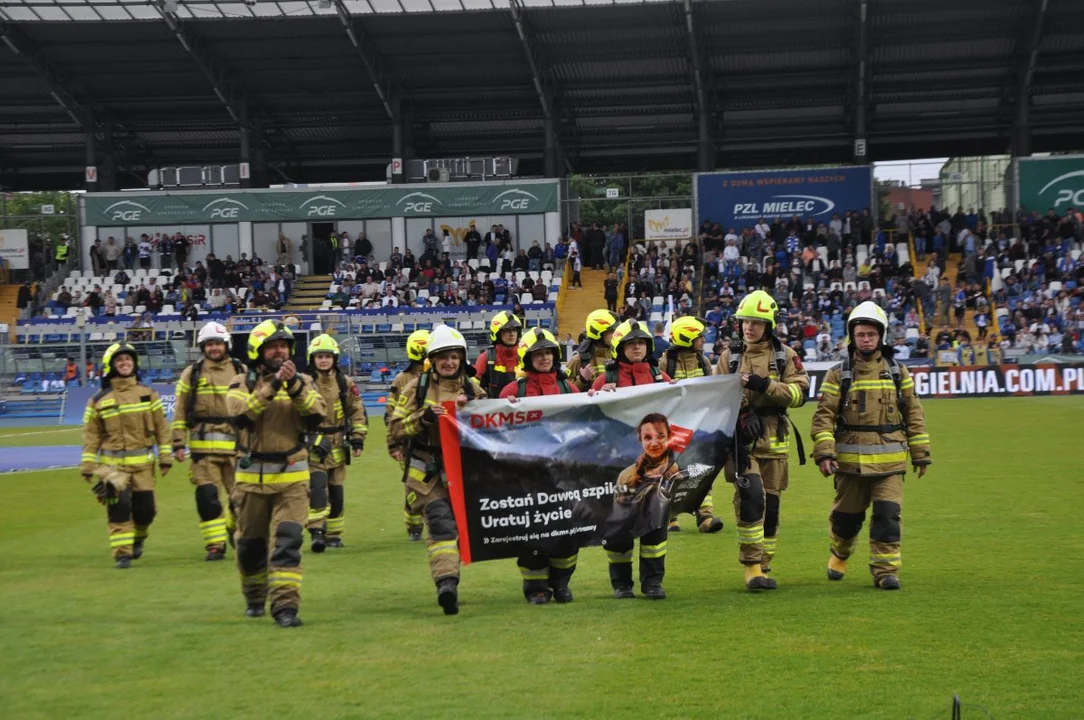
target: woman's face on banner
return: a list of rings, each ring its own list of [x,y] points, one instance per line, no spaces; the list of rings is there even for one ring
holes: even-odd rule
[[[667,429],[664,425],[655,423],[646,423],[640,427],[640,440],[644,453],[653,459],[658,459],[664,456],[668,450],[669,436]]]

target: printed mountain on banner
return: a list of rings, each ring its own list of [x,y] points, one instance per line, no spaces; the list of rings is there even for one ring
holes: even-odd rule
[[[532,458],[536,463],[541,455],[552,461],[598,466],[627,467],[642,453],[635,434],[635,428],[605,414],[599,405],[587,405],[559,412],[540,421],[514,426],[499,432],[470,430],[468,424],[461,425],[461,443],[464,448],[473,448],[490,453],[495,459],[516,458]],[[694,463],[714,464],[733,440],[722,432],[706,433],[693,429],[691,439],[681,438],[686,448],[678,457],[679,466],[685,467]]]

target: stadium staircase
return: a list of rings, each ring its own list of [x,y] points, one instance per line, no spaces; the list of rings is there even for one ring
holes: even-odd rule
[[[13,337],[16,324],[20,314],[17,305],[18,293],[21,286],[18,284],[8,284],[4,285],[0,285],[0,323],[6,323],[8,326]]]
[[[297,278],[284,310],[293,311],[319,310],[328,292],[331,281],[330,275],[305,275]]]
[[[593,270],[584,268],[581,272],[582,289],[570,287],[572,271],[565,271],[558,301],[559,337],[563,338],[567,332],[572,335],[573,339],[577,339],[583,330],[587,315],[594,310],[607,308],[604,296],[604,283],[608,272],[601,270]]]
[[[951,281],[955,278],[956,267],[962,259],[962,253],[950,253],[946,259],[946,270],[944,274],[948,277],[955,293],[955,283]],[[968,308],[965,312],[963,327],[970,335],[973,342],[978,341],[979,331],[974,319],[975,313],[973,309]],[[930,335],[933,339],[942,328],[938,323],[939,314],[935,312],[934,317],[930,318],[923,317],[922,320],[925,326],[931,329]],[[916,282],[923,279],[927,265],[926,261],[912,263],[914,275]],[[997,334],[992,310],[988,328],[988,336]],[[955,329],[955,317],[950,307],[950,329]],[[989,300],[989,290],[986,291]]]

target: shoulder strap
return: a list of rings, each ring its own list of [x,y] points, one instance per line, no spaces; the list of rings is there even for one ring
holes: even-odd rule
[[[109,388],[103,387],[91,397],[91,403],[96,403],[102,399],[109,392]]]
[[[655,383],[664,382],[663,375],[656,365],[649,363],[650,372]]]
[[[851,357],[849,352],[843,359],[840,369],[839,395],[840,397],[837,409],[837,425],[842,424],[843,420],[843,412],[845,408],[849,391],[853,377],[853,371],[851,365]]]
[[[425,397],[426,397],[430,380],[431,371],[425,371],[419,376],[415,400],[415,407],[418,409],[424,407]]]
[[[777,347],[775,354],[775,362],[778,376],[782,378],[785,372],[787,361],[785,347],[780,344]]]
[[[736,374],[739,368],[744,348],[744,344],[740,342],[732,342],[730,346],[729,373],[732,374]]]
[[[672,379],[675,375],[677,364],[677,354],[671,352],[669,348],[665,353],[667,364],[667,373]]]
[[[609,364],[606,366],[605,377],[605,382],[608,384],[615,384],[618,382],[619,376],[616,364]]]
[[[196,403],[197,389],[203,363],[203,357],[192,365],[192,371],[190,377],[190,391],[187,400],[185,410],[185,415],[190,427],[191,425]]]
[[[517,391],[516,398],[522,398],[526,396],[527,380],[526,378],[520,378],[516,380],[517,384]]]
[[[464,379],[464,394],[469,401],[473,400],[476,396],[474,387],[471,381],[471,376],[465,374]]]
[[[560,387],[563,394],[572,394],[573,390],[569,382],[564,377],[558,377],[558,383]]]
[[[236,373],[243,373],[245,365],[239,360],[235,358],[231,358],[232,364]]]
[[[712,374],[712,370],[710,362],[706,358],[703,353],[697,353],[698,363],[702,371],[705,376],[709,376]],[[673,377],[672,373],[670,377]]]

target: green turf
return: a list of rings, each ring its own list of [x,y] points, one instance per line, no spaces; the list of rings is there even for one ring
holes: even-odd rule
[[[1076,453],[1083,402],[1077,398],[930,401],[927,405],[936,464],[926,479],[908,479],[905,505],[903,592],[875,591],[860,559],[842,584],[824,580],[831,485],[809,466],[795,470],[784,503],[776,593],[753,596],[743,591],[731,517],[719,536],[684,532],[671,536],[665,602],[611,601],[602,551],[585,549],[573,584],[577,600],[569,606],[526,606],[512,561],[478,564],[464,569],[461,615],[445,618],[436,605],[422,546],[407,543],[402,525],[397,471],[382,449],[383,431],[378,420],[365,455],[349,472],[346,550],[304,558],[303,628],[284,632],[265,620],[246,620],[233,563],[204,564],[190,486],[182,466],[160,483],[160,512],[144,557],[131,572],[114,571],[108,556],[104,516],[73,470],[3,475],[0,540],[0,715],[6,718],[519,717],[947,718],[953,692],[997,718],[1079,718],[1084,712],[1084,626],[1081,621],[1084,541],[1079,518],[1084,481]],[[22,444],[72,443],[74,436],[31,435]],[[18,429],[0,430],[0,443],[9,443]],[[808,430],[808,407],[796,419]]]

